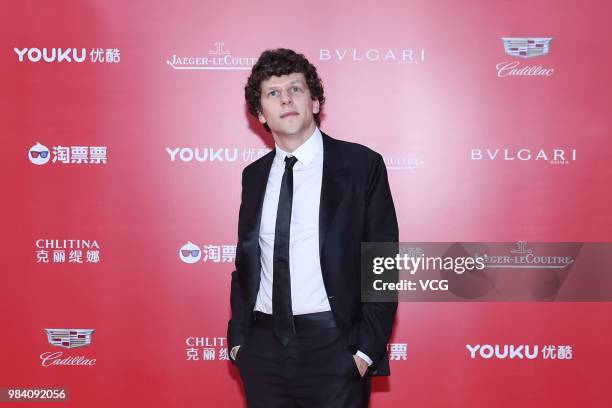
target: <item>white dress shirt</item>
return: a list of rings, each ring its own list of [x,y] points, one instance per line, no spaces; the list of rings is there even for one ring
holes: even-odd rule
[[[261,276],[259,289],[254,310],[272,315],[273,256],[276,220],[282,177],[285,170],[285,156],[295,156],[297,161],[293,168],[293,192],[289,246],[289,260],[292,310],[294,315],[307,314],[331,310],[323,279],[320,262],[319,243],[319,210],[321,193],[323,166],[323,139],[319,129],[315,128],[314,133],[292,153],[285,152],[277,145],[266,188],[262,211],[259,238],[261,253]],[[371,365],[373,361],[364,353],[357,351],[357,355]],[[231,352],[235,358],[237,346]]]
[[[331,310],[324,284],[320,263],[319,244],[319,211],[323,165],[323,144],[321,132],[316,128],[312,136],[308,139],[291,154],[284,151],[276,144],[276,153],[270,171],[263,203],[259,239],[261,254],[261,277],[259,290],[255,306],[255,310],[272,315],[273,259],[276,219],[282,178],[285,170],[285,156],[294,155],[298,160],[293,168],[293,196],[291,214],[289,246],[289,264],[291,287],[291,298],[293,314],[297,315],[327,311]]]

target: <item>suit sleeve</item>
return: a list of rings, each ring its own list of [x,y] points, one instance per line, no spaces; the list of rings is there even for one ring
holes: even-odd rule
[[[388,181],[387,173],[383,158],[378,153],[369,170],[366,191],[366,202],[365,227],[362,242],[389,242],[398,243],[399,235],[396,214]],[[397,308],[397,301],[390,302],[361,302],[361,320],[353,329],[350,335],[351,344],[371,358],[374,363],[370,369],[376,369],[376,365],[386,353],[387,344],[389,340]]]
[[[236,250],[235,269],[231,274],[231,289],[230,298],[231,316],[228,325],[227,341],[229,351],[235,346],[244,344],[245,338],[249,323],[248,319],[251,315],[246,301],[244,292],[241,287],[239,276],[242,266],[242,253],[243,251],[239,227],[238,236],[238,241]],[[241,225],[243,214],[243,208],[245,204],[245,188],[246,171],[242,172],[242,185],[241,202],[239,214],[239,220],[238,225]]]

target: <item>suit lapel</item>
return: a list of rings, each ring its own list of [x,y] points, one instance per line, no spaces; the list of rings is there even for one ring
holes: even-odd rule
[[[321,260],[323,257],[323,251],[326,236],[334,218],[337,209],[344,195],[348,180],[348,168],[345,164],[341,151],[336,140],[322,133],[323,139],[324,156],[319,216],[319,248]]]
[[[256,169],[258,174],[251,182],[250,186],[252,197],[252,204],[256,210],[256,220],[252,225],[252,232],[251,236],[258,240],[264,197],[271,167],[276,153],[274,149],[265,155],[262,161]]]
[[[250,254],[247,258],[250,261],[249,270],[254,272],[248,275],[248,289],[250,294],[248,298],[255,302],[260,283],[260,270],[261,264],[260,257],[259,234],[262,212],[264,198],[269,175],[275,154],[274,149],[267,154],[255,170],[255,174],[246,181],[247,196],[245,202],[245,216],[253,222],[247,223],[248,227],[244,234],[242,243],[243,249]]]
[[[348,169],[337,141],[322,133],[323,140],[324,156],[319,215],[319,248],[321,260],[323,257],[323,251],[327,234],[334,218],[338,207],[344,196],[348,183]],[[260,282],[260,259],[259,234],[263,204],[268,179],[275,154],[275,150],[271,150],[264,158],[256,169],[257,174],[247,181],[248,198],[245,204],[253,210],[247,213],[253,217],[253,222],[249,223],[249,228],[245,234],[243,244],[245,250],[255,252],[249,258],[252,262],[250,270],[256,271],[249,286],[253,301],[256,297]]]

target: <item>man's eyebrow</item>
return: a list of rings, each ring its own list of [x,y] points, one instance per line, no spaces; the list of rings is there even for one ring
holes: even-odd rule
[[[269,85],[262,88],[265,90],[277,89],[281,87],[277,85],[276,85]]]
[[[304,85],[304,82],[300,79],[296,79],[287,83],[279,85],[269,85],[264,88],[265,90],[269,90],[281,88],[284,86],[297,84]]]

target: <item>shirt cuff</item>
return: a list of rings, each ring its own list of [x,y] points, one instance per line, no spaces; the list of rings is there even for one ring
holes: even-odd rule
[[[357,349],[356,355],[361,358],[365,361],[367,362],[368,366],[371,366],[373,363],[369,356],[368,356],[362,352],[358,350]]]
[[[233,347],[230,352],[230,356],[235,362],[236,358],[236,355],[240,346],[240,345]]]

